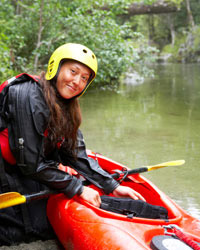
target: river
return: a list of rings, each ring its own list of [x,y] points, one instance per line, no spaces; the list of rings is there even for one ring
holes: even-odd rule
[[[118,92],[104,91],[99,91],[91,90],[80,99],[83,116],[83,122],[81,126],[86,142],[87,148],[100,153],[132,168],[140,167],[146,165],[153,165],[164,162],[181,159],[185,159],[186,163],[182,166],[168,167],[143,174],[192,215],[200,219],[200,198],[199,194],[200,166],[200,95],[200,65],[196,64],[160,64],[154,66],[155,74],[155,78],[147,79],[141,84],[135,85],[121,85]]]
[[[185,159],[186,163],[182,166],[172,167],[168,167],[143,174],[192,215],[200,219],[200,198],[199,194],[200,166],[200,109],[200,76],[199,65],[195,64],[191,64],[187,65],[183,64],[163,64],[154,66],[155,74],[155,78],[151,79],[146,79],[143,84],[131,86],[121,85],[118,93],[107,91],[95,91],[91,86],[89,91],[80,99],[83,116],[83,122],[81,128],[84,134],[87,147],[132,168],[140,167],[146,165],[152,165],[168,161],[180,159]],[[0,247],[1,250],[6,250],[10,249],[15,250],[21,249],[40,250],[63,249],[59,246],[57,241],[39,241],[28,244],[20,244],[19,246],[5,247],[7,246]]]

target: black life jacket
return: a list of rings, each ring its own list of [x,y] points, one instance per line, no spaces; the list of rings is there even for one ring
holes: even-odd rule
[[[6,112],[5,108],[7,99],[7,95],[9,87],[13,85],[18,84],[31,79],[32,80],[38,82],[39,78],[38,76],[31,75],[24,73],[22,73],[16,76],[11,78],[12,79],[7,80],[0,85],[0,131],[5,130],[3,129],[7,128],[6,121],[5,112]]]
[[[55,237],[46,216],[46,206],[47,200],[45,199],[40,201],[36,201],[30,204],[23,204],[19,206],[10,207],[0,211],[0,245],[9,245],[16,244],[23,241],[27,242],[40,239],[50,239]],[[13,168],[9,164],[14,165],[16,161],[10,149],[8,137],[8,130],[7,125],[9,121],[8,113],[6,112],[7,104],[7,95],[10,86],[32,80],[38,83],[39,77],[26,74],[25,72],[6,81],[0,85],[0,193],[10,192],[14,191],[15,192],[26,193],[30,192],[31,187],[31,192],[36,193],[46,188],[43,185],[35,181],[26,178],[18,172],[16,168]],[[12,168],[12,171],[8,170]]]
[[[6,113],[7,115],[6,109],[7,95],[9,87],[15,84],[19,84],[24,81],[27,80],[31,79],[30,78],[35,81],[38,82],[39,78],[38,76],[35,76],[24,73],[22,73],[6,81],[0,85],[0,145],[2,157],[9,163],[12,165],[13,165],[17,162],[16,161],[10,149],[8,137],[7,118]]]

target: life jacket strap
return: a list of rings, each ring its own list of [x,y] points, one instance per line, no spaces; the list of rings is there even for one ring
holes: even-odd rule
[[[10,186],[6,176],[4,162],[1,151],[1,145],[0,148],[0,183],[2,191],[3,192],[8,192],[10,191],[10,187],[8,186]]]

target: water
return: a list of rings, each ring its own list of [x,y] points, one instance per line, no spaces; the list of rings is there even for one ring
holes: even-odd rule
[[[136,86],[130,86],[122,85],[119,90],[119,93],[96,91],[90,91],[80,99],[83,115],[83,123],[81,127],[86,141],[87,148],[100,153],[132,168],[148,165],[152,165],[168,161],[180,159],[185,159],[186,163],[182,166],[169,167],[143,174],[159,187],[163,191],[195,217],[200,218],[200,199],[199,192],[200,187],[199,183],[200,177],[200,73],[199,69],[200,65],[168,64],[168,65],[155,65],[155,79],[146,79],[143,84]]]

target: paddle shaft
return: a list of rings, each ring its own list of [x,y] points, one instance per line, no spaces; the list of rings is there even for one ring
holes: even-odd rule
[[[166,162],[159,164],[151,166],[142,167],[134,169],[133,169],[126,171],[127,170],[123,171],[123,169],[120,174],[120,171],[110,175],[114,178],[119,178],[121,173],[125,174],[126,176],[134,174],[137,174],[150,171],[153,170],[159,169],[164,167],[175,166],[179,166],[184,164],[185,162],[185,160],[175,160],[177,161],[172,161]]]
[[[35,200],[44,199],[42,198],[47,198],[49,195],[59,193],[58,191],[50,190],[43,190],[42,192],[26,195],[21,195],[20,193],[14,192],[0,194],[0,209],[12,206],[17,205]],[[123,171],[116,172],[110,175],[114,178],[119,178],[121,174],[124,174],[124,179],[123,177],[121,181],[123,181],[128,175],[141,173],[146,172],[164,167],[171,166],[178,166],[184,164],[185,160],[181,160],[177,161],[173,161],[160,164],[154,166],[150,166],[144,167],[139,168],[126,171],[121,170]],[[87,180],[82,182],[84,186],[85,185],[89,185],[89,183]]]
[[[136,174],[146,172],[148,171],[148,168],[146,167],[142,167],[140,168],[128,170],[127,175],[127,176],[132,174]],[[116,172],[116,173],[110,175],[114,178],[119,178],[120,174]]]
[[[21,195],[20,193],[8,193],[0,194],[0,209],[1,209],[29,202],[46,198],[53,194],[59,193],[57,191],[51,190],[43,190],[42,192],[25,195]],[[144,167],[145,168],[141,168],[130,170],[128,172],[129,174],[133,174],[135,173],[148,171],[148,168]],[[117,178],[121,175],[119,173],[115,173],[111,175],[113,178]],[[82,182],[84,186],[85,185],[89,185],[90,184],[87,180]]]
[[[38,193],[35,193],[27,195],[25,195],[26,199],[27,202],[37,200],[43,199],[48,197],[49,195],[58,193],[57,191],[49,190],[45,190]]]

